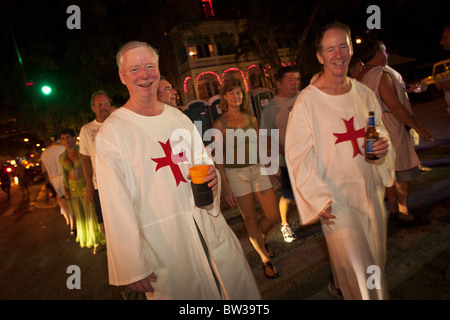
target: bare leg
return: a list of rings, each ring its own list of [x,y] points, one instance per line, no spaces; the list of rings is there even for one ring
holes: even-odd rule
[[[262,232],[264,239],[271,230],[280,217],[280,213],[277,198],[274,189],[270,187],[270,189],[258,192],[256,192],[257,197],[262,207],[264,214],[264,218],[260,221],[259,226],[259,230]]]
[[[57,200],[61,208],[61,212],[65,218],[68,225],[70,225],[70,230],[74,230],[75,228],[75,218],[71,213],[68,204],[67,199],[63,198],[62,198],[57,195]]]
[[[404,182],[396,182],[395,184],[396,196],[398,201],[398,205],[399,213],[401,214],[401,218],[409,220],[413,220],[413,216],[409,213],[408,200],[410,189],[410,184],[409,180]]]
[[[399,208],[396,195],[395,184],[394,186],[386,188],[386,195],[388,199],[388,201],[390,205],[390,212],[394,213],[398,213],[399,212]]]
[[[236,197],[238,206],[240,210],[243,217],[248,236],[251,243],[259,255],[263,263],[270,261],[269,255],[265,248],[265,242],[262,233],[259,228],[256,213],[254,206],[254,201],[252,193],[242,196]]]
[[[279,203],[279,210],[280,214],[281,222],[282,225],[289,224],[288,222],[288,218],[293,201],[290,200],[281,196]]]

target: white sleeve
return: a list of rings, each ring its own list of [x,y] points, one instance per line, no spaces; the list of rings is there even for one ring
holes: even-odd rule
[[[311,128],[315,123],[309,123],[307,118],[301,101],[297,100],[289,117],[286,134],[285,156],[291,183],[292,189],[298,209],[300,218],[302,224],[309,224],[317,221],[321,211],[331,199],[331,195],[325,183],[318,173],[315,167],[316,153],[313,142],[313,133]]]

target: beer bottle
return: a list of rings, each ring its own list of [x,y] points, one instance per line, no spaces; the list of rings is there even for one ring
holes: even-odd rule
[[[378,132],[377,132],[375,127],[374,112],[370,110],[369,114],[368,127],[366,133],[366,143],[365,158],[368,160],[375,160],[379,158],[373,153],[373,143],[375,143],[378,139]]]

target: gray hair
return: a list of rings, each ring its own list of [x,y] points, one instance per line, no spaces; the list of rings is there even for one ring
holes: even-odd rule
[[[150,49],[153,53],[154,54],[157,61],[159,64],[159,55],[156,49],[149,45],[148,43],[139,41],[131,41],[122,46],[119,50],[116,55],[116,60],[119,70],[121,70],[123,57],[124,53],[129,50],[132,49],[139,47],[146,47]]]
[[[109,100],[110,102],[111,100],[111,99],[109,95],[104,91],[103,90],[99,90],[99,91],[94,92],[91,97],[90,102],[90,106],[93,106],[94,98],[98,95],[105,95]]]

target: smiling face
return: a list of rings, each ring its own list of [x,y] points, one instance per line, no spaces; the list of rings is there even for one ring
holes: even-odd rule
[[[317,52],[317,57],[320,63],[324,65],[324,73],[336,77],[344,77],[347,75],[347,71],[353,52],[350,36],[342,29],[330,29],[325,32],[321,42],[321,51]]]
[[[119,71],[119,75],[122,83],[127,86],[131,98],[151,98],[156,100],[160,75],[157,59],[151,49],[145,46],[135,47],[124,52],[121,65],[121,69]]]
[[[227,91],[224,95],[224,99],[228,104],[228,108],[234,109],[238,109],[239,110],[243,100],[243,95],[242,91],[240,87],[237,87],[230,91]]]
[[[94,98],[92,102],[93,104],[91,107],[93,111],[96,115],[96,120],[101,123],[104,122],[111,112],[111,106],[109,97],[103,94],[99,94],[94,97]]]
[[[158,92],[158,100],[164,103],[172,106],[175,107],[177,106],[176,95],[177,91],[173,89],[171,84],[166,80],[160,80]]]

